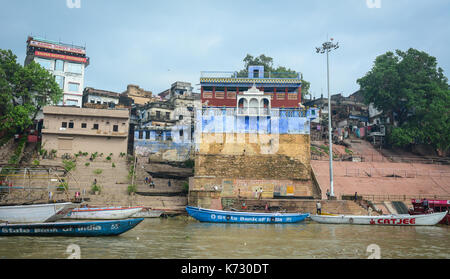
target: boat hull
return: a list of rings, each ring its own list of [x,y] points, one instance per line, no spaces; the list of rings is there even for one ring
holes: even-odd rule
[[[334,224],[343,224],[366,225],[379,225],[402,226],[426,226],[435,225],[439,223],[445,216],[447,212],[438,213],[421,215],[393,215],[371,216],[345,215],[315,215],[309,216],[312,220],[319,223]]]
[[[132,219],[108,221],[74,222],[43,223],[27,224],[6,224],[0,225],[0,236],[81,236],[85,237],[98,236],[116,236],[129,231],[143,221],[143,218],[135,218],[137,219]]]
[[[133,218],[158,218],[165,212],[161,210],[142,210],[136,213],[131,216]]]
[[[290,213],[263,213],[241,212],[226,211],[205,209],[201,208],[188,206],[186,209],[189,215],[201,222],[226,223],[258,223],[262,224],[285,223],[295,223],[300,222],[306,219],[309,215],[308,213],[304,214]]]
[[[128,207],[130,208],[122,207],[110,207],[106,208],[78,208],[74,209],[64,217],[65,219],[88,220],[114,220],[130,218],[133,215],[141,211],[143,207]]]
[[[9,206],[4,206],[0,207],[0,221],[11,223],[36,223],[53,222],[58,220],[62,218],[68,214],[76,205],[72,203],[53,203],[51,204],[39,204],[31,205]]]

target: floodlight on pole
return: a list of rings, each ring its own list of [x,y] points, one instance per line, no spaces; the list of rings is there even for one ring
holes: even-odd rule
[[[339,48],[339,43],[333,43],[333,38],[329,39],[331,40],[323,43],[321,47],[316,47],[316,53],[322,54],[326,53],[327,57],[327,77],[328,99],[328,121],[329,139],[329,143],[330,177],[330,196],[334,198],[333,172],[333,164],[332,141],[332,129],[331,120],[332,122],[331,115],[331,97],[330,93],[329,70],[329,53],[331,50],[335,50]]]

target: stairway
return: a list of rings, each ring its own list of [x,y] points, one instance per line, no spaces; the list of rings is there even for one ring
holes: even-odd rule
[[[14,153],[15,150],[17,146],[17,143],[13,141],[15,140],[12,138],[6,143],[4,145],[0,147],[0,164],[7,164],[9,159]]]
[[[392,201],[392,204],[393,206],[396,210],[398,214],[409,214],[409,212],[408,208],[403,202],[399,201]]]

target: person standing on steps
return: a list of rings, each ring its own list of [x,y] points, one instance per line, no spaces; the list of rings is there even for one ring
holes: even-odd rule
[[[171,181],[169,179],[168,183],[168,187],[171,187]]]
[[[316,204],[316,211],[317,215],[321,215],[321,204],[319,200]]]

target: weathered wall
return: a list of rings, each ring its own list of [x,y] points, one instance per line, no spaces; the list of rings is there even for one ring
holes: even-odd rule
[[[242,178],[265,179],[281,179],[310,180],[311,176],[309,135],[288,135],[290,134],[276,135],[238,134],[204,134],[196,158],[195,176],[202,176],[229,177]]]
[[[126,137],[103,137],[81,136],[76,135],[70,136],[63,135],[65,136],[50,134],[43,134],[42,140],[43,146],[41,147],[49,152],[53,149],[57,151],[57,156],[59,157],[67,153],[72,155],[80,151],[89,153],[89,154],[97,152],[99,154],[103,153],[105,157],[112,153],[116,158],[122,153],[127,153],[127,145],[128,141]]]
[[[216,191],[220,197],[243,198],[259,198],[259,191],[262,190],[261,198],[287,197],[291,196],[314,197],[314,193],[312,189],[312,182],[308,180],[305,181],[288,179],[243,179],[228,177],[229,178],[207,177],[195,177],[190,180],[190,191]]]
[[[239,197],[253,198],[258,197],[258,191],[262,189],[262,198],[272,198],[278,196],[294,196],[311,197],[315,196],[311,176],[309,135],[297,134],[269,135],[247,134],[203,134],[195,160],[195,175],[190,184],[190,190],[201,191],[218,190],[221,197]]]

